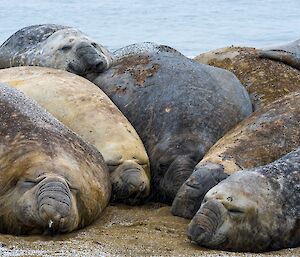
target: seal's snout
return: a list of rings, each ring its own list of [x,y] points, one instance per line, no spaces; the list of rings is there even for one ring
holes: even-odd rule
[[[116,201],[121,200],[129,204],[138,204],[149,195],[150,191],[150,181],[147,175],[145,170],[140,165],[133,161],[129,161],[131,160],[125,162],[116,169],[111,175],[113,187],[114,197]]]
[[[207,163],[204,165],[200,166],[194,170],[192,174],[184,183],[180,188],[172,204],[172,214],[178,216],[186,218],[192,218],[199,209],[202,201],[206,193],[213,187],[228,176],[224,171],[224,169],[222,165],[211,163]]]
[[[38,199],[39,215],[45,228],[58,231],[64,231],[67,224],[67,217],[71,215],[71,193],[69,187],[63,179],[53,178],[46,178],[43,182],[39,189],[38,194]]]
[[[91,44],[87,42],[82,42],[76,46],[76,54],[79,59],[83,61],[82,65],[87,66],[84,68],[86,72],[95,73],[104,71],[107,67],[107,61],[104,56],[102,52],[96,48]]]
[[[216,200],[211,200],[203,204],[190,223],[188,227],[188,237],[193,241],[200,245],[207,246],[212,246],[215,244],[221,243],[213,239],[218,228],[222,224],[224,220],[224,216],[225,208],[222,203]]]

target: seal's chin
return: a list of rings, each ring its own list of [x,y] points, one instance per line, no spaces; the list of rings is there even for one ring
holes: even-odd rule
[[[112,201],[119,202],[123,202],[132,205],[142,203],[145,198],[149,196],[150,190],[150,182],[145,170],[138,164],[133,161],[125,161],[114,170],[111,174],[111,178],[113,190]]]

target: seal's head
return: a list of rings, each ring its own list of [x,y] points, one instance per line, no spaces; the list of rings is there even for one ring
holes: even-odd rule
[[[209,248],[233,251],[251,251],[258,252],[276,248],[274,245],[279,233],[283,232],[282,227],[287,226],[287,222],[283,222],[284,220],[282,209],[282,205],[272,186],[264,176],[256,172],[250,172],[242,171],[232,175],[208,191],[199,210],[194,217],[188,227],[188,237],[193,241],[201,245]]]
[[[39,51],[35,54],[33,56],[31,65],[43,66],[66,70],[75,74],[83,76],[102,72],[111,66],[113,58],[111,53],[106,48],[95,42],[87,36],[78,30],[73,28],[65,28],[55,32],[44,41],[39,43]],[[32,49],[33,53],[38,50]]]
[[[1,187],[0,192],[0,232],[19,235],[24,234],[53,234],[69,232],[82,227],[92,222],[100,213],[103,207],[100,202],[104,199],[98,188],[101,186],[91,172],[86,168],[84,173],[80,170],[83,166],[80,167],[72,157],[61,151],[61,156],[52,160],[42,152],[30,152],[16,158],[14,162],[10,162],[7,158],[11,158],[13,154],[9,154],[1,160],[11,164],[10,168],[4,177],[1,177],[0,183]],[[76,173],[80,178],[76,177]]]
[[[150,175],[149,164],[147,160],[139,164],[137,160],[124,160],[120,157],[118,160],[112,161],[112,159],[107,162],[110,172],[111,181],[112,185],[112,201],[120,202],[124,202],[131,205],[138,204],[142,203],[149,194],[150,192]]]

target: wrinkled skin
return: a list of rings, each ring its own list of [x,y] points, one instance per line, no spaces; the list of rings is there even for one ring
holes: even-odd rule
[[[150,164],[152,171],[152,192],[151,199],[168,203],[172,202],[179,188],[190,175],[197,162],[199,162],[209,148],[228,130],[251,113],[252,109],[248,94],[233,74],[224,70],[198,64],[169,47],[150,43],[143,43],[128,46],[115,52],[116,59],[112,67],[92,81],[102,89],[112,100],[124,114],[135,128],[142,139],[150,159]]]
[[[112,102],[97,86],[83,78],[64,71],[42,67],[14,67],[0,70],[0,82],[3,82],[19,90],[36,101],[69,128],[96,147],[103,156],[105,161],[109,168],[113,190],[112,201],[123,202],[133,205],[142,203],[148,196],[150,192],[150,170],[149,159],[143,144],[135,130],[124,116]]]
[[[299,40],[293,41],[293,42],[282,45],[266,48],[259,52],[259,57],[274,60],[285,63],[286,64],[299,70],[300,72],[300,38]]]
[[[213,145],[201,161],[197,164],[193,173],[182,186],[179,190],[172,205],[172,213],[178,216],[188,218],[192,218],[198,210],[207,191],[231,174],[243,169],[253,168],[271,163],[299,146],[300,138],[299,123],[300,125],[300,111],[298,107],[300,104],[300,92],[294,92],[275,102],[256,111],[223,136],[218,142]]]
[[[111,186],[107,167],[101,155],[96,149],[89,145],[34,102],[16,90],[0,84],[0,117],[2,124],[0,128],[0,233],[8,233],[18,235],[43,233],[52,234],[69,232],[87,225],[97,219],[110,200]]]
[[[37,25],[26,27],[18,31],[5,41],[0,47],[0,68],[7,68],[17,66],[42,66],[65,70],[82,76],[89,74],[102,72],[110,67],[113,57],[106,48],[96,43],[91,39],[80,31],[76,29],[59,25],[46,24],[42,25]]]
[[[199,210],[189,225],[188,230],[188,235],[190,239],[202,246],[215,249],[234,251],[244,251],[259,252],[291,247],[296,247],[300,245],[300,228],[299,224],[300,220],[300,192],[299,188],[300,176],[299,172],[300,168],[300,147],[296,150],[286,155],[273,163],[250,170],[235,173],[214,187],[207,193]]]

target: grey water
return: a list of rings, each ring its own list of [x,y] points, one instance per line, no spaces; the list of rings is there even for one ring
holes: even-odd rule
[[[183,1],[173,0],[75,0],[0,0],[0,45],[16,31],[26,26],[37,24],[51,23],[71,26],[79,29],[101,44],[106,46],[112,51],[133,43],[149,41],[171,46],[188,56],[194,56],[203,52],[230,45],[251,46],[259,48],[292,41],[300,38],[300,0],[187,0]]]

